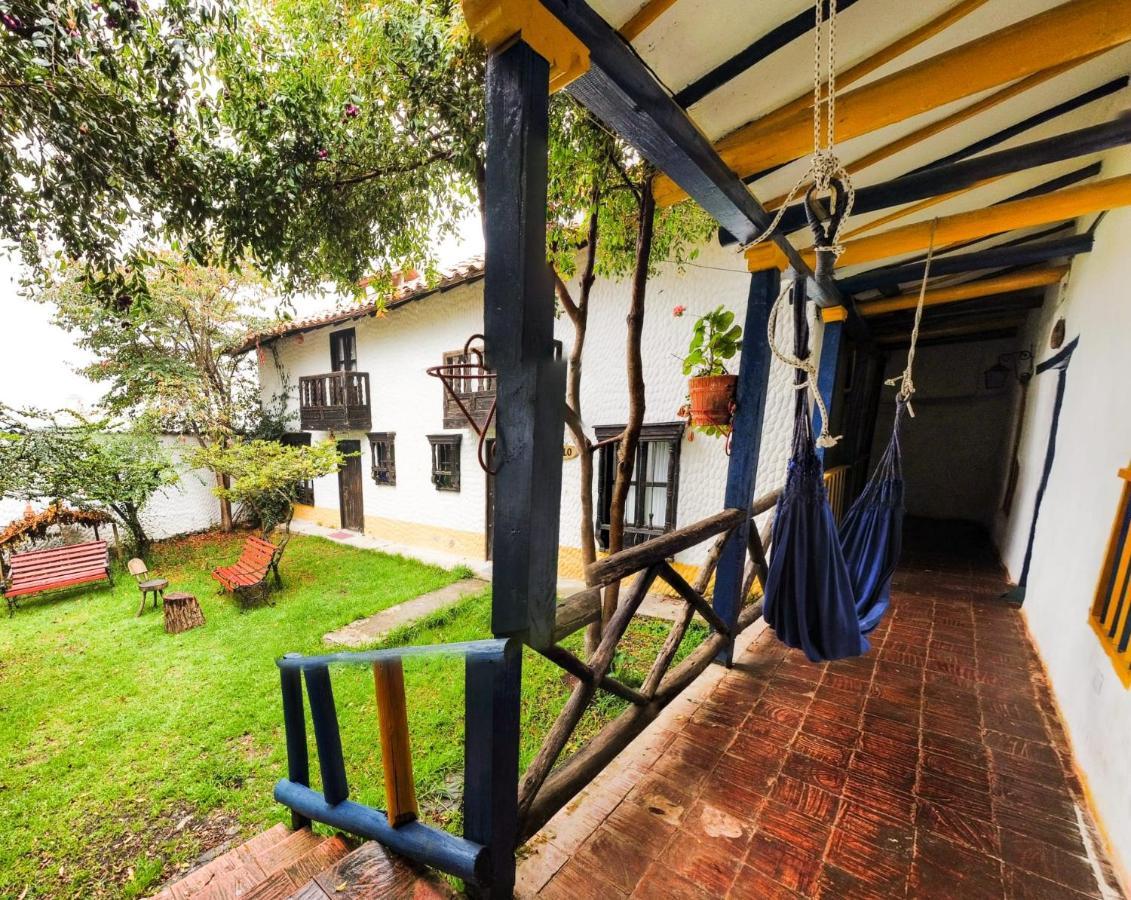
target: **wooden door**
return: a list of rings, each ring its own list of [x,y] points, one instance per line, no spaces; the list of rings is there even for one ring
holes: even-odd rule
[[[341,524],[342,528],[360,532],[364,531],[363,476],[362,463],[360,455],[360,441],[354,440],[338,441],[338,451],[348,456],[339,471],[339,493]]]
[[[493,524],[495,501],[495,478],[489,471],[486,475],[485,537],[486,541],[485,554],[485,560],[492,560]],[[489,467],[494,468],[495,439],[489,439],[486,443],[486,455]]]

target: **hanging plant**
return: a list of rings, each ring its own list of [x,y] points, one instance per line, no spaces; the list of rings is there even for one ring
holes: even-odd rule
[[[733,414],[737,376],[730,374],[725,364],[736,356],[742,347],[742,328],[734,323],[735,314],[721,306],[700,317],[695,323],[687,354],[683,359],[683,373],[689,376],[689,420],[693,429],[712,436],[723,436],[729,433]]]

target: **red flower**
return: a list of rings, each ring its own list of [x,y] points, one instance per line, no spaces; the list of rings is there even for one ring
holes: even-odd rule
[[[686,307],[682,305],[677,305],[673,308],[672,313],[674,317],[682,317],[686,311]]]

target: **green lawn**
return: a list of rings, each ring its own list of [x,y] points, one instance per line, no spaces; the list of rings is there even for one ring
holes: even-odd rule
[[[303,536],[293,537],[282,563],[285,589],[273,595],[277,606],[242,612],[218,594],[207,572],[237,555],[242,536],[211,535],[157,546],[150,568],[199,598],[208,624],[180,635],[165,635],[160,610],[135,618],[138,593],[130,577],[119,575],[114,586],[31,598],[0,630],[0,896],[53,897],[135,896],[152,890],[181,864],[225,840],[248,835],[288,817],[271,797],[272,784],[286,772],[275,658],[288,651],[323,652],[322,635],[353,620],[451,582],[464,574]],[[410,659],[405,667],[418,795],[427,820],[458,830],[462,766],[463,662],[452,658]],[[334,668],[335,692],[353,798],[382,807],[383,789],[371,675],[365,668]],[[524,657],[523,762],[528,761],[568,693],[570,684],[558,669],[528,651]],[[386,645],[427,644],[489,637],[490,597],[485,593],[391,636]],[[637,684],[667,631],[666,623],[634,623],[617,663],[619,677]],[[583,740],[623,707],[622,702],[603,697],[584,722],[576,742]],[[703,629],[692,629],[681,653],[702,639]]]

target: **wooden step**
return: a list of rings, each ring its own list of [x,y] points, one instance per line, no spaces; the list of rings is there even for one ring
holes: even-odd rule
[[[448,884],[428,870],[390,852],[377,843],[370,840],[315,876],[300,889],[290,896],[290,900],[391,900],[445,900],[458,896]]]

